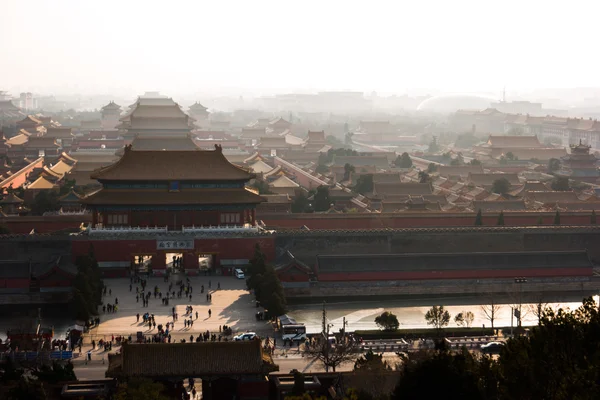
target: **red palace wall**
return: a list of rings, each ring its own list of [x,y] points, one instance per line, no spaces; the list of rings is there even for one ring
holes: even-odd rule
[[[276,214],[262,213],[258,211],[256,220],[262,220],[270,229],[289,228],[297,229],[305,225],[311,229],[370,229],[424,227],[447,227],[474,226],[475,214],[469,213],[462,213],[458,214],[429,212],[425,214],[418,213],[354,214]],[[0,223],[5,224],[12,233],[21,234],[28,234],[33,228],[39,233],[48,233],[66,229],[76,229],[83,223],[87,225],[92,222],[91,214],[72,216],[35,216],[0,218]],[[541,216],[544,225],[552,225],[554,221],[554,213],[521,212],[517,213],[506,212],[504,216],[505,226],[530,226],[538,224],[538,220]],[[561,213],[561,225],[589,225],[591,213],[586,212]],[[483,226],[496,226],[498,213],[489,214],[483,213]]]
[[[220,259],[249,259],[253,257],[256,244],[260,245],[261,250],[265,253],[268,261],[273,261],[275,257],[275,237],[199,239],[194,240],[194,249],[182,250],[157,250],[157,239],[140,240],[126,239],[100,240],[86,237],[84,238],[74,238],[72,242],[72,251],[73,261],[79,255],[88,254],[91,244],[96,258],[99,263],[108,262],[132,262],[135,255],[154,255],[152,265],[154,270],[165,269],[166,259],[166,253],[183,253],[185,267],[191,269],[198,268],[197,254],[213,254],[215,258],[215,265],[220,265]]]
[[[28,234],[34,229],[39,233],[50,233],[65,229],[78,229],[82,223],[87,224],[92,222],[92,218],[91,214],[73,216],[72,215],[64,216],[32,216],[16,217],[0,218],[0,223],[1,223],[7,226],[11,233],[18,234]]]
[[[13,289],[18,288],[29,288],[30,284],[29,279],[15,279],[9,278],[11,279],[0,279],[0,288],[9,288]]]
[[[447,227],[474,226],[475,214],[471,213],[452,214],[448,213],[433,213],[429,212],[425,214],[391,213],[377,214],[275,214],[257,213],[257,220],[263,221],[271,229],[284,228],[290,228],[297,229],[305,225],[310,229],[371,229],[394,228]],[[527,226],[538,225],[538,220],[541,216],[544,225],[553,225],[555,213],[539,213],[533,212],[513,213],[505,212],[504,216],[505,226]],[[585,212],[577,213],[560,213],[561,225],[590,225],[591,213]],[[483,226],[496,226],[498,218],[498,213],[488,214],[483,213]]]
[[[382,272],[376,271],[360,273],[318,273],[318,280],[322,282],[349,281],[373,281],[396,280],[421,280],[444,279],[487,279],[496,278],[533,277],[541,278],[546,277],[581,276],[592,276],[592,268],[591,268],[535,269],[495,270],[459,270],[419,272],[415,271],[407,272]]]

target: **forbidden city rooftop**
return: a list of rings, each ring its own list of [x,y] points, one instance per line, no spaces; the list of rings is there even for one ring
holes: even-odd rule
[[[199,150],[175,150],[169,151],[155,150],[145,151],[147,150],[133,151],[130,146],[126,146],[123,157],[112,165],[98,169],[92,173],[91,178],[103,181],[171,181],[175,180],[184,181],[247,181],[255,177],[250,172],[232,164],[225,158],[219,146],[213,151]]]

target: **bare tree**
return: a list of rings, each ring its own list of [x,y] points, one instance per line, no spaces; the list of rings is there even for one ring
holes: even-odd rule
[[[546,297],[542,291],[536,299],[536,303],[528,305],[529,312],[536,316],[539,325],[544,314],[545,310],[556,308],[556,306],[546,302]]]
[[[334,373],[337,367],[345,362],[354,361],[356,358],[356,353],[358,347],[356,342],[342,339],[339,343],[333,344],[323,338],[320,338],[306,345],[304,351],[304,355],[307,357],[319,360],[325,368],[327,373],[331,367]]]
[[[490,297],[488,303],[488,304],[483,305],[482,304],[481,309],[484,314],[485,318],[490,321],[491,325],[491,328],[494,329],[494,321],[497,319],[501,306],[494,301],[496,300],[492,297]]]
[[[473,312],[469,311],[463,311],[456,315],[454,319],[455,323],[459,326],[465,326],[468,328],[470,328],[474,320],[474,316]]]

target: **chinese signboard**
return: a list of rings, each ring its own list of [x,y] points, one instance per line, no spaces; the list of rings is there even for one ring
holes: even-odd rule
[[[157,240],[157,250],[182,249],[194,249],[194,240]]]

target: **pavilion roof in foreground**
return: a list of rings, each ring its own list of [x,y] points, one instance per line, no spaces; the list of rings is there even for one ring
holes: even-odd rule
[[[278,369],[270,357],[262,351],[261,343],[258,339],[249,341],[208,342],[188,343],[172,343],[124,344],[120,354],[109,357],[109,365],[106,375],[112,377],[192,377],[247,374],[266,374]]]

